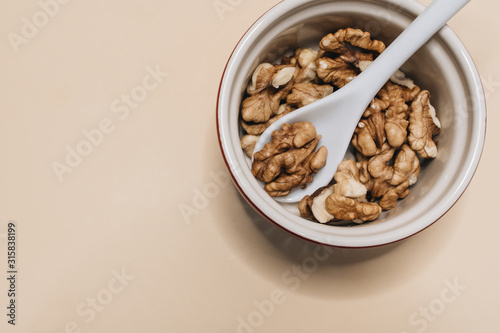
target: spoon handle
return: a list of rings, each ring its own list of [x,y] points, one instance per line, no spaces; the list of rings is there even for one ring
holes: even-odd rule
[[[354,86],[361,84],[364,91],[369,99],[366,103],[367,105],[371,99],[397,70],[424,44],[436,33],[457,13],[471,0],[434,0],[387,48],[384,52],[377,57],[376,61],[360,74],[356,79],[351,82]],[[370,83],[364,86],[363,82]],[[360,88],[353,87],[355,90]]]

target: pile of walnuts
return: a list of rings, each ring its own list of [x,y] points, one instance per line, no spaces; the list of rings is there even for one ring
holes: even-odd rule
[[[422,89],[398,70],[378,93],[367,108],[352,137],[352,144],[356,151],[356,160],[346,160],[339,165],[333,181],[310,196],[305,196],[299,205],[300,215],[323,223],[334,221],[352,221],[359,223],[375,220],[383,210],[394,209],[398,200],[408,196],[410,186],[416,183],[420,170],[421,160],[437,157],[436,137],[439,133],[441,125],[430,102],[430,93]],[[248,156],[252,156],[255,145],[260,135],[278,118],[328,95],[349,83],[386,49],[383,42],[371,39],[370,33],[348,27],[326,36],[319,42],[319,50],[297,49],[291,57],[284,57],[278,65],[263,63],[256,68],[241,105],[241,125],[246,133],[241,139],[241,144]],[[290,135],[273,135],[273,143],[254,155],[253,173],[257,178],[269,180],[267,191],[274,196],[286,195],[296,186],[304,186],[321,164],[321,159],[326,157],[326,149],[321,148],[315,152],[319,136],[307,126],[309,132],[307,147],[301,148],[302,155],[291,160],[270,163],[281,152],[278,147],[282,144],[290,146]],[[282,131],[291,131],[295,125],[286,124]],[[300,176],[291,177],[289,164]],[[301,124],[294,132],[302,131]],[[289,182],[295,186],[283,186]],[[304,158],[306,149],[309,154]]]

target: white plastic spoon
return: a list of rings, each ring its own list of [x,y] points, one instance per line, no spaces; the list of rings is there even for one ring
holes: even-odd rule
[[[293,123],[301,121],[309,121],[315,126],[318,134],[322,136],[320,143],[328,149],[327,164],[314,176],[314,181],[304,189],[298,188],[294,190],[287,196],[275,198],[279,202],[298,202],[306,195],[310,195],[317,189],[328,184],[333,178],[339,164],[343,160],[355,129],[363,113],[376,94],[389,79],[415,52],[437,32],[457,13],[471,0],[435,0],[411,23],[370,66],[344,87],[324,98],[301,108],[281,118],[271,125],[261,136],[255,147],[254,152],[260,151],[266,143],[271,141],[271,134],[285,123]]]

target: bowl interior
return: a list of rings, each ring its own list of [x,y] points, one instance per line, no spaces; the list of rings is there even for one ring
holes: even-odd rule
[[[302,237],[318,242],[331,245],[361,247],[390,243],[409,236],[430,225],[449,209],[465,189],[477,164],[484,139],[484,101],[478,75],[464,47],[450,29],[446,27],[422,48],[402,67],[402,71],[423,89],[430,91],[432,103],[442,124],[442,128],[438,143],[438,156],[423,165],[418,181],[410,190],[410,194],[404,199],[399,201],[395,209],[383,213],[376,221],[349,228],[319,224],[300,218],[296,204],[278,204],[266,194],[250,172],[250,161],[241,150],[239,142],[242,133],[238,123],[240,102],[254,69],[262,62],[274,63],[297,48],[317,48],[322,37],[341,28],[351,27],[369,31],[374,39],[382,40],[387,45],[403,31],[423,8],[420,4],[408,0],[402,8],[393,1],[332,0],[324,1],[284,1],[272,9],[256,22],[239,43],[230,60],[221,84],[218,109],[220,139],[224,156],[237,185],[248,201],[265,216],[282,227]]]

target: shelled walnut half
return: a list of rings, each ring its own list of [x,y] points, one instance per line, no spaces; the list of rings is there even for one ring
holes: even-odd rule
[[[252,166],[252,174],[258,179],[265,183],[264,189],[271,197],[285,196],[298,187],[305,187],[313,181],[313,175],[319,171],[326,163],[327,151],[326,147],[321,147],[316,151],[321,136],[317,135],[315,127],[309,122],[297,122],[292,125],[287,123],[282,125],[281,130],[274,131],[272,135],[272,141],[265,144],[263,149],[254,154],[254,160]]]

